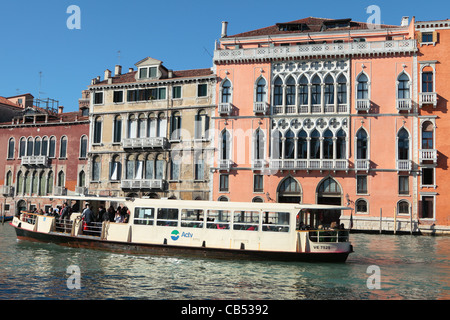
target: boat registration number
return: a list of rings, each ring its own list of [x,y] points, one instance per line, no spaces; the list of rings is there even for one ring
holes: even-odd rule
[[[330,250],[331,248],[331,246],[321,245],[316,245],[318,246],[313,246],[314,250],[315,249]]]

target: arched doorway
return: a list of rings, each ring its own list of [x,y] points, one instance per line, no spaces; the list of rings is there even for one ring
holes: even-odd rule
[[[27,209],[27,205],[25,200],[19,200],[17,203],[17,207],[16,205],[17,210],[16,212],[17,216],[20,215],[21,211],[26,211]]]
[[[277,194],[277,198],[279,203],[301,203],[301,198],[302,194],[300,184],[292,177],[288,177],[283,180],[280,183],[278,187]]]
[[[317,204],[336,205],[341,205],[342,201],[342,193],[341,188],[337,182],[331,177],[328,177],[321,181],[317,189]],[[341,214],[341,210],[327,210],[326,214],[321,215],[320,220],[323,225],[328,225],[332,222],[337,222],[339,225],[339,218]]]

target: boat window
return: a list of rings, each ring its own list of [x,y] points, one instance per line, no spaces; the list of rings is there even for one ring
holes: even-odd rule
[[[233,229],[236,230],[257,231],[258,231],[259,219],[259,212],[257,211],[234,211],[234,218]]]
[[[157,218],[157,225],[160,226],[177,226],[178,222],[178,209],[174,208],[160,208],[158,209]]]
[[[153,225],[154,213],[154,208],[135,208],[134,217],[134,224],[141,225]]]
[[[203,228],[204,216],[204,211],[200,209],[182,209],[181,212],[181,227]]]
[[[207,219],[207,228],[214,229],[229,229],[230,218],[231,214],[230,211],[226,210],[208,210]]]
[[[290,216],[289,212],[267,212],[267,211],[263,213],[262,221],[263,223],[262,227],[263,231],[282,232],[289,232],[289,216]]]

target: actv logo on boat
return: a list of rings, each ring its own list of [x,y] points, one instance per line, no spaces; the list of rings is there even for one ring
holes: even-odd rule
[[[171,239],[175,241],[177,240],[181,237],[188,238],[192,238],[193,236],[193,234],[189,232],[182,232],[180,236],[180,232],[177,230],[173,230],[171,233]]]

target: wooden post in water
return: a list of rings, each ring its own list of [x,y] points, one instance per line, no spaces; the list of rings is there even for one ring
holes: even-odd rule
[[[413,232],[413,225],[412,210],[412,206],[410,206],[410,233],[412,236]]]
[[[381,235],[382,231],[382,208],[380,208],[380,225],[379,232]]]
[[[397,224],[396,217],[397,219],[397,208],[395,208],[394,213],[394,234],[396,234]]]

